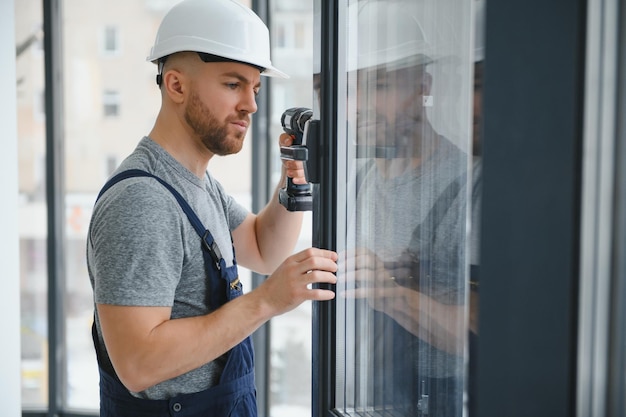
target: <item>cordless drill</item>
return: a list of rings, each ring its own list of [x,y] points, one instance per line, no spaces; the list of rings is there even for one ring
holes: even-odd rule
[[[293,138],[293,142],[291,146],[281,146],[281,159],[286,160],[305,161],[305,174],[306,172],[306,162],[308,158],[308,149],[303,143],[308,127],[309,121],[312,117],[313,113],[311,109],[300,107],[288,108],[282,115],[281,122],[284,131]],[[312,210],[312,197],[310,184],[294,184],[292,178],[288,177],[286,183],[285,187],[279,190],[279,202],[290,211],[308,211]]]

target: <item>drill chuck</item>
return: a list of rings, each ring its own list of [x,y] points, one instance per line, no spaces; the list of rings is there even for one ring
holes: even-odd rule
[[[312,118],[313,114],[311,109],[300,107],[286,109],[281,118],[281,123],[284,131],[289,134],[295,136],[294,144],[298,145],[302,144],[302,136],[305,130],[306,122]]]

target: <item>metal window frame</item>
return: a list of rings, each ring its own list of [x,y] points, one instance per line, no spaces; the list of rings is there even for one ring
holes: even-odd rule
[[[589,0],[587,7],[587,35],[585,119],[584,133],[585,141],[582,214],[580,305],[580,320],[578,330],[578,353],[577,416],[608,416],[609,400],[615,393],[610,380],[615,375],[611,370],[610,362],[617,356],[618,362],[623,360],[611,344],[613,333],[617,332],[618,337],[623,337],[623,331],[618,328],[611,328],[611,320],[618,311],[616,285],[620,285],[613,260],[623,261],[623,256],[617,252],[614,224],[619,222],[619,206],[615,201],[616,188],[620,173],[625,167],[619,165],[617,149],[620,145],[617,139],[616,129],[620,120],[617,116],[617,91],[615,87],[619,72],[618,47],[618,0]]]
[[[346,8],[346,2],[342,0],[314,0],[315,25],[320,25],[319,39],[314,39],[314,54],[319,54],[320,70],[320,110],[319,118],[320,122],[319,167],[320,181],[314,188],[313,225],[313,246],[333,250],[337,250],[337,185],[341,179],[337,169],[339,160],[343,157],[337,138],[339,124],[338,119],[342,113],[338,111],[341,97],[338,90],[340,84],[338,75],[342,72],[338,65],[344,65],[339,61],[340,41],[340,11]],[[335,329],[336,305],[334,301],[312,303],[313,318],[312,353],[312,417],[332,416],[335,405],[335,363]]]
[[[626,79],[624,75],[626,54],[626,2],[618,0],[589,0],[588,10],[587,57],[587,91],[585,121],[585,193],[582,224],[584,232],[581,249],[581,277],[577,401],[577,416],[607,417],[622,416],[626,411],[626,402],[622,394],[626,388],[626,353],[622,350],[626,339],[625,321],[626,307],[626,208],[626,126],[623,115],[626,110]]]
[[[626,400],[623,394],[626,390],[626,353],[623,348],[626,343],[626,221],[626,122],[625,117],[616,117],[616,138],[615,205],[614,229],[615,235],[613,242],[614,249],[612,294],[611,335],[609,347],[609,359],[612,365],[609,372],[609,385],[607,405],[608,416],[615,417],[626,415]],[[616,70],[618,77],[616,84],[617,97],[615,111],[617,115],[626,115],[626,2],[621,1],[617,15],[619,24],[617,36],[617,66]]]
[[[48,415],[53,416],[61,415],[65,407],[65,389],[67,381],[66,372],[67,367],[66,354],[64,302],[65,298],[65,235],[64,230],[65,216],[64,145],[63,71],[62,30],[62,0],[43,0],[43,16],[45,63],[46,154],[47,248],[48,288],[48,371]]]
[[[252,210],[257,213],[263,208],[272,195],[272,187],[270,183],[271,149],[267,144],[272,143],[269,130],[271,113],[271,80],[266,77],[261,77],[262,87],[257,98],[258,111],[254,116],[254,122],[252,126],[252,171]],[[255,354],[255,381],[257,389],[257,407],[260,416],[270,416],[270,409],[271,323],[267,322],[252,334],[252,338]],[[252,0],[251,7],[266,24],[271,32],[271,15],[268,0]],[[256,288],[267,277],[252,271],[252,287]]]

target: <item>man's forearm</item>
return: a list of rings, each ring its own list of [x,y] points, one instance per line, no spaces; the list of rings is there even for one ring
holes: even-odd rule
[[[164,320],[156,326],[144,325],[152,314],[153,307],[131,307],[98,305],[102,326],[109,354],[119,377],[129,390],[139,392],[165,380],[170,379],[196,368],[215,359],[240,342],[276,313],[254,293],[238,298],[207,315],[187,318]],[[233,325],[232,317],[238,317],[235,321],[238,325]]]
[[[271,199],[263,210],[258,214],[255,225],[258,245],[261,256],[271,270],[275,269],[287,256],[291,255],[293,251],[301,231],[303,216],[303,212],[291,212],[279,203],[278,198],[279,189],[285,185],[285,177],[283,176]]]

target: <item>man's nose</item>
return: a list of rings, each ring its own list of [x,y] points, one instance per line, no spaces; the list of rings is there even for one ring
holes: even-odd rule
[[[256,101],[256,95],[255,90],[251,89],[244,92],[242,96],[240,101],[238,110],[251,114],[256,112],[258,108]]]

